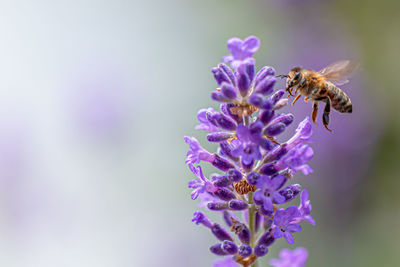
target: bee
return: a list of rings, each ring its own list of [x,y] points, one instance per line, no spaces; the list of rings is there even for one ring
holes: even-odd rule
[[[349,97],[339,88],[337,86],[345,84],[348,82],[348,76],[359,68],[359,63],[347,60],[340,60],[317,72],[309,69],[304,69],[300,67],[295,67],[290,71],[288,75],[280,75],[277,77],[286,77],[286,90],[290,96],[296,96],[292,103],[293,106],[301,96],[305,96],[305,103],[310,99],[313,103],[312,120],[317,125],[316,121],[319,103],[324,102],[325,106],[322,118],[323,124],[328,131],[333,132],[328,128],[329,122],[329,118],[331,107],[341,113],[352,113],[352,103]],[[293,93],[292,89],[295,89],[294,94]]]

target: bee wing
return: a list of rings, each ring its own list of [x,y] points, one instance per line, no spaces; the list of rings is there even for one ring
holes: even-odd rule
[[[348,77],[349,77],[351,73],[355,72],[360,66],[359,62],[355,61],[345,60],[341,60],[336,62],[335,62],[323,69],[318,72],[321,75],[327,80],[335,84],[336,85],[342,85],[348,82],[349,82]]]

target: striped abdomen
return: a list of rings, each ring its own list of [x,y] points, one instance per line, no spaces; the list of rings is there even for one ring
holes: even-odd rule
[[[350,99],[342,90],[331,83],[330,83],[326,85],[329,88],[328,93],[328,97],[331,99],[332,107],[336,110],[342,113],[352,113],[352,103]]]

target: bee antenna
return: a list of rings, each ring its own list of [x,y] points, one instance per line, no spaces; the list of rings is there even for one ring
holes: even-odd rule
[[[280,79],[286,78],[289,76],[287,75],[276,75],[277,78],[282,78]]]

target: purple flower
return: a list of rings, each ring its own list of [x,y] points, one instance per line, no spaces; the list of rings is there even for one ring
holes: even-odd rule
[[[237,136],[240,142],[240,146],[233,151],[233,155],[238,157],[240,156],[244,164],[250,164],[254,160],[260,160],[262,156],[259,148],[262,142],[263,142],[261,134],[262,126],[262,122],[256,122],[248,128],[242,124],[237,125]]]
[[[299,123],[298,127],[297,127],[295,135],[287,141],[287,146],[288,150],[292,149],[292,148],[301,143],[306,142],[310,142],[312,141],[311,136],[313,132],[312,123],[309,118],[308,115],[303,121]]]
[[[308,174],[313,172],[313,171],[310,166],[306,164],[313,156],[314,153],[312,148],[309,146],[305,144],[298,144],[289,151],[285,156],[281,158],[275,166],[276,170],[281,170],[285,168],[289,168],[295,173],[298,171],[302,171],[304,175],[308,175]]]
[[[232,257],[228,257],[226,258],[217,260],[213,263],[213,267],[239,267],[239,264],[234,261]]]
[[[184,138],[185,142],[189,145],[190,149],[187,153],[187,157],[185,163],[187,164],[194,163],[198,163],[201,161],[205,161],[212,162],[215,158],[215,156],[203,148],[199,143],[196,138],[192,137],[185,136]]]
[[[260,46],[260,42],[258,38],[254,36],[250,36],[243,40],[239,39],[241,38],[234,37],[228,40],[227,45],[228,49],[231,54],[223,57],[221,62],[229,62],[232,68],[238,68],[242,61],[247,59],[252,58],[253,54],[258,50]]]
[[[299,247],[292,251],[293,250],[286,249],[282,249],[279,254],[280,259],[271,259],[269,263],[274,267],[302,267],[306,266],[306,262],[308,257],[308,253],[306,249],[301,247]]]
[[[272,212],[273,210],[273,203],[279,204],[284,202],[285,199],[278,191],[284,184],[287,181],[283,175],[279,175],[271,179],[267,176],[263,175],[258,179],[257,183],[257,187],[261,189],[254,193],[254,202],[259,205],[263,206],[264,210]]]
[[[213,185],[203,174],[202,170],[200,166],[195,167],[193,164],[188,164],[188,165],[190,169],[199,179],[194,179],[190,181],[189,180],[188,187],[194,189],[191,194],[191,198],[194,200],[201,194],[205,192],[213,193],[217,191],[219,189]]]
[[[202,224],[208,228],[212,229],[211,228],[213,227],[213,223],[207,218],[205,214],[199,211],[196,211],[193,215],[192,222],[193,222],[197,225],[201,223]]]
[[[300,222],[304,220],[308,221],[310,224],[315,225],[315,221],[310,215],[312,207],[309,198],[309,194],[307,189],[304,189],[301,193],[300,199],[301,197],[301,202],[298,208],[300,213],[300,217],[299,217],[294,221],[299,222]]]
[[[195,126],[195,129],[199,129],[204,130],[210,132],[218,132],[219,130],[219,128],[214,125],[207,119],[207,115],[206,114],[207,112],[211,113],[215,113],[215,111],[213,108],[209,108],[207,109],[200,109],[197,115],[198,120],[200,123],[199,125]]]
[[[286,241],[290,244],[294,244],[294,240],[293,237],[291,233],[294,232],[300,232],[302,227],[295,223],[294,219],[300,216],[300,212],[296,206],[292,206],[285,209],[278,209],[275,214],[274,217],[274,238],[278,238],[285,237]]]

